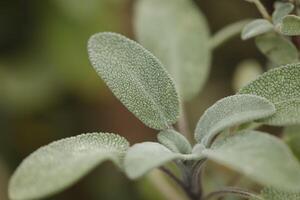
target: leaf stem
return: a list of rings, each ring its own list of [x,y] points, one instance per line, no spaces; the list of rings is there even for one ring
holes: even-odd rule
[[[263,4],[262,4],[260,0],[245,0],[256,5],[257,8],[261,14],[264,18],[270,21],[272,21],[272,19],[270,15]]]
[[[188,140],[189,141],[191,142],[193,139],[190,131],[189,128],[186,112],[185,107],[184,105],[181,105],[181,116],[179,120],[177,125],[178,127],[179,132],[183,134]]]
[[[231,195],[239,197],[248,198],[246,199],[251,199],[253,198],[259,200],[264,200],[261,197],[256,194],[252,193],[253,192],[246,191],[240,188],[232,187],[226,187],[224,188],[210,193],[201,200],[209,200],[213,198],[222,196]]]

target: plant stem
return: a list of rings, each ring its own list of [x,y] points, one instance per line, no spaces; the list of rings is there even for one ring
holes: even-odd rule
[[[213,198],[222,196],[231,195],[239,197],[241,197],[249,199],[253,198],[259,200],[264,200],[256,194],[252,193],[253,192],[246,191],[240,188],[232,187],[226,187],[224,188],[210,193],[201,200],[209,200]]]
[[[262,4],[260,0],[245,0],[251,3],[254,3],[261,14],[264,18],[270,21],[272,20],[271,16],[270,15],[263,4]]]
[[[187,117],[185,107],[184,105],[181,105],[181,116],[178,122],[178,128],[179,132],[181,132],[191,143],[192,139],[191,132],[190,133]]]

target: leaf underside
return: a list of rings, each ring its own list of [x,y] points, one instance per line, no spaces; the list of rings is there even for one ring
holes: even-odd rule
[[[274,28],[272,24],[267,20],[263,19],[256,19],[247,24],[244,28],[241,35],[242,39],[245,40],[255,37],[262,34],[273,30]]]
[[[271,125],[283,126],[296,124],[300,124],[300,64],[290,64],[288,65],[270,70],[259,77],[240,90],[239,94],[251,94],[260,96],[264,97],[274,104],[276,108],[276,113],[270,117],[261,122]]]
[[[114,134],[106,133],[90,133],[64,139],[52,143],[39,149],[26,158],[17,169],[11,179],[9,186],[9,195],[11,200],[18,200],[39,199],[59,192],[73,184],[105,160],[111,160],[121,168],[124,155],[129,147],[129,143],[122,137]]]
[[[99,33],[92,36],[88,43],[89,57],[94,68],[118,99],[138,118],[149,127],[160,130],[167,129],[172,124],[176,122],[179,114],[179,102],[177,93],[173,82],[157,58],[137,43],[121,35],[114,33]]]

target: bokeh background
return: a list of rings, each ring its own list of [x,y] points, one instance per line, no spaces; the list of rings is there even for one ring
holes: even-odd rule
[[[132,22],[134,0],[1,0],[0,5],[0,200],[7,200],[6,190],[8,179],[21,160],[37,148],[50,142],[58,139],[83,133],[100,131],[117,133],[128,138],[131,144],[147,140],[155,140],[155,131],[147,128],[120,104],[97,75],[89,64],[86,47],[89,36],[96,32],[105,31],[119,32],[131,38],[135,38]],[[235,70],[239,63],[247,59],[254,59],[263,65],[265,61],[255,47],[253,40],[245,42],[236,37],[214,51],[213,60],[210,77],[203,91],[193,100],[187,104],[187,111],[192,129],[204,110],[218,99],[234,93],[232,82]],[[64,192],[48,199],[63,200],[100,200],[121,199],[126,200],[165,199],[153,185],[152,180],[146,178],[132,183],[109,162],[99,167],[78,183]],[[258,18],[259,14],[254,6],[243,0],[194,0],[206,16],[210,25],[211,32],[214,33],[226,25],[247,18]],[[236,182],[250,184],[241,177],[228,170],[210,163],[206,176],[217,177],[213,183],[208,181],[206,187]],[[272,10],[272,1],[263,1],[268,8]]]

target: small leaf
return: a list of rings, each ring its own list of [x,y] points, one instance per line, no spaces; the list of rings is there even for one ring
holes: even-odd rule
[[[255,41],[258,48],[270,61],[278,65],[288,64],[293,63],[295,63],[299,61],[298,56],[298,51],[294,44],[289,40],[277,34],[273,33],[270,33],[257,37]]]
[[[262,19],[257,19],[247,24],[242,31],[242,32],[241,36],[243,40],[246,40],[257,36],[273,30],[274,27],[273,26],[268,20]]]
[[[248,176],[250,178],[259,183],[281,189],[285,191],[300,191],[300,165],[287,146],[280,140],[273,136],[257,131],[244,131],[234,136],[222,141],[214,143],[213,147],[211,149],[207,149],[202,152],[205,155],[210,159]]]
[[[261,192],[261,197],[265,200],[299,200],[300,198],[300,193],[282,192],[284,191],[277,190],[273,188],[264,188]]]
[[[289,15],[285,17],[284,17],[282,21],[282,24],[280,30],[284,35],[293,36],[300,35],[300,17],[293,15]]]
[[[300,125],[293,125],[295,126],[290,126],[285,128],[284,131],[284,139],[285,141],[289,146],[293,152],[296,157],[300,160]]]
[[[72,185],[77,181],[88,173],[102,162],[106,160],[110,160],[117,164],[121,168],[124,155],[128,149],[129,145],[125,138],[114,134],[104,133],[90,133],[64,139],[52,143],[37,150],[23,161],[12,177],[9,186],[9,191],[10,199],[15,200],[39,199],[56,193]]]
[[[176,130],[167,129],[169,130],[162,131],[158,134],[157,138],[159,142],[171,150],[172,152],[186,154],[190,154],[192,150],[191,144],[189,142],[182,134],[175,131]]]
[[[274,24],[276,25],[282,22],[282,19],[289,14],[294,10],[294,5],[292,3],[284,2],[285,3],[281,2],[277,2],[276,4],[275,2],[275,10],[272,15],[272,19]]]
[[[211,62],[211,52],[209,40],[209,30],[206,19],[195,4],[189,0],[140,0],[136,2],[135,13],[134,28],[139,42],[152,52],[159,58],[175,80],[176,84],[179,88],[179,92],[183,100],[189,100],[198,94],[207,79]]]
[[[271,125],[283,126],[287,125],[300,124],[300,64],[292,64],[270,70],[262,75],[240,90],[239,94],[251,94],[260,96],[264,97],[274,104],[276,108],[276,113],[268,118],[262,121],[263,123]]]
[[[166,147],[158,143],[152,142],[146,142],[142,143],[136,144],[131,147],[125,157],[125,171],[129,178],[134,179],[139,178],[147,173],[153,169],[164,165],[169,162],[173,160],[197,160],[202,159],[202,155],[196,154],[185,154],[175,153]]]
[[[137,43],[121,35],[113,33],[99,33],[92,36],[88,43],[89,54],[91,62],[95,69],[115,95],[133,114],[149,127],[160,130],[167,129],[169,126],[177,121],[179,110],[178,96],[173,83],[171,79],[157,58],[155,58],[152,54]]]
[[[268,101],[267,99],[252,95],[234,95],[222,99],[217,102],[212,106],[208,108],[200,119],[197,125],[195,132],[195,137],[196,141],[201,142],[204,146],[208,147],[211,143],[214,138],[223,130],[227,128],[247,122],[267,117],[275,113],[275,109],[273,104]]]

